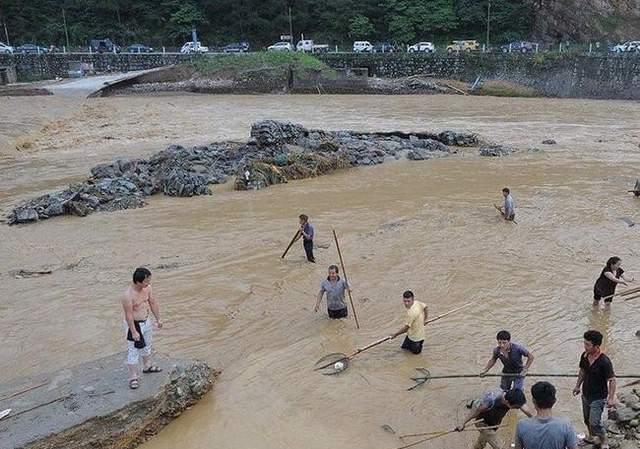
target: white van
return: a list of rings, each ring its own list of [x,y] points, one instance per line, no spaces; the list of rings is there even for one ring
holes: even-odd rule
[[[371,52],[373,49],[373,45],[368,41],[355,41],[353,44],[353,52],[358,52],[356,53],[365,52]]]

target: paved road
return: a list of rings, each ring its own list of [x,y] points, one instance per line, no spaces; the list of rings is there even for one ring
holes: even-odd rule
[[[95,92],[106,85],[126,79],[137,76],[148,71],[135,71],[131,72],[89,77],[77,79],[71,79],[58,82],[54,82],[41,86],[51,91],[54,95],[75,96],[79,96],[86,97]]]

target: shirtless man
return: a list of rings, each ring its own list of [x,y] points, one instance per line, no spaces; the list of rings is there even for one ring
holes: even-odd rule
[[[139,386],[139,357],[142,356],[143,364],[143,373],[157,373],[163,371],[159,367],[151,364],[152,324],[149,315],[151,310],[156,320],[158,328],[162,328],[163,324],[160,318],[159,306],[152,293],[151,282],[151,272],[145,268],[137,268],[133,274],[133,283],[127,288],[122,299],[127,335],[127,363],[129,374],[129,387],[136,390]]]

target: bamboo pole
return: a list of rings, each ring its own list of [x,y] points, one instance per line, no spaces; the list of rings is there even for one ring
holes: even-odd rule
[[[281,258],[284,258],[288,252],[289,250],[298,239],[300,238],[301,232],[300,230],[297,230],[294,236],[282,255]]]
[[[46,380],[41,383],[32,386],[24,389],[2,397],[0,397],[0,401],[3,401],[25,393],[41,387],[47,385],[49,382],[49,380]]]
[[[606,300],[614,298],[612,297],[622,296],[626,296],[631,294],[640,293],[640,287],[635,287],[634,288],[630,288],[604,297],[600,299],[602,300]]]
[[[341,266],[343,275],[346,283],[347,283],[348,287],[347,291],[356,325],[357,329],[360,328],[355,307],[353,302],[350,285],[348,279],[342,255],[340,248],[339,243],[335,229],[332,230]]]

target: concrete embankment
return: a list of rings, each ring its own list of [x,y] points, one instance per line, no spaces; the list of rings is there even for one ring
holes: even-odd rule
[[[196,402],[210,390],[216,374],[206,363],[198,361],[185,361],[159,357],[153,361],[163,368],[163,372],[143,375],[138,390],[130,390],[127,384],[127,369],[121,353],[48,374],[21,379],[0,385],[0,410],[11,409],[11,413],[0,421],[0,446],[4,449],[126,449],[135,447],[155,434],[170,421]]]

